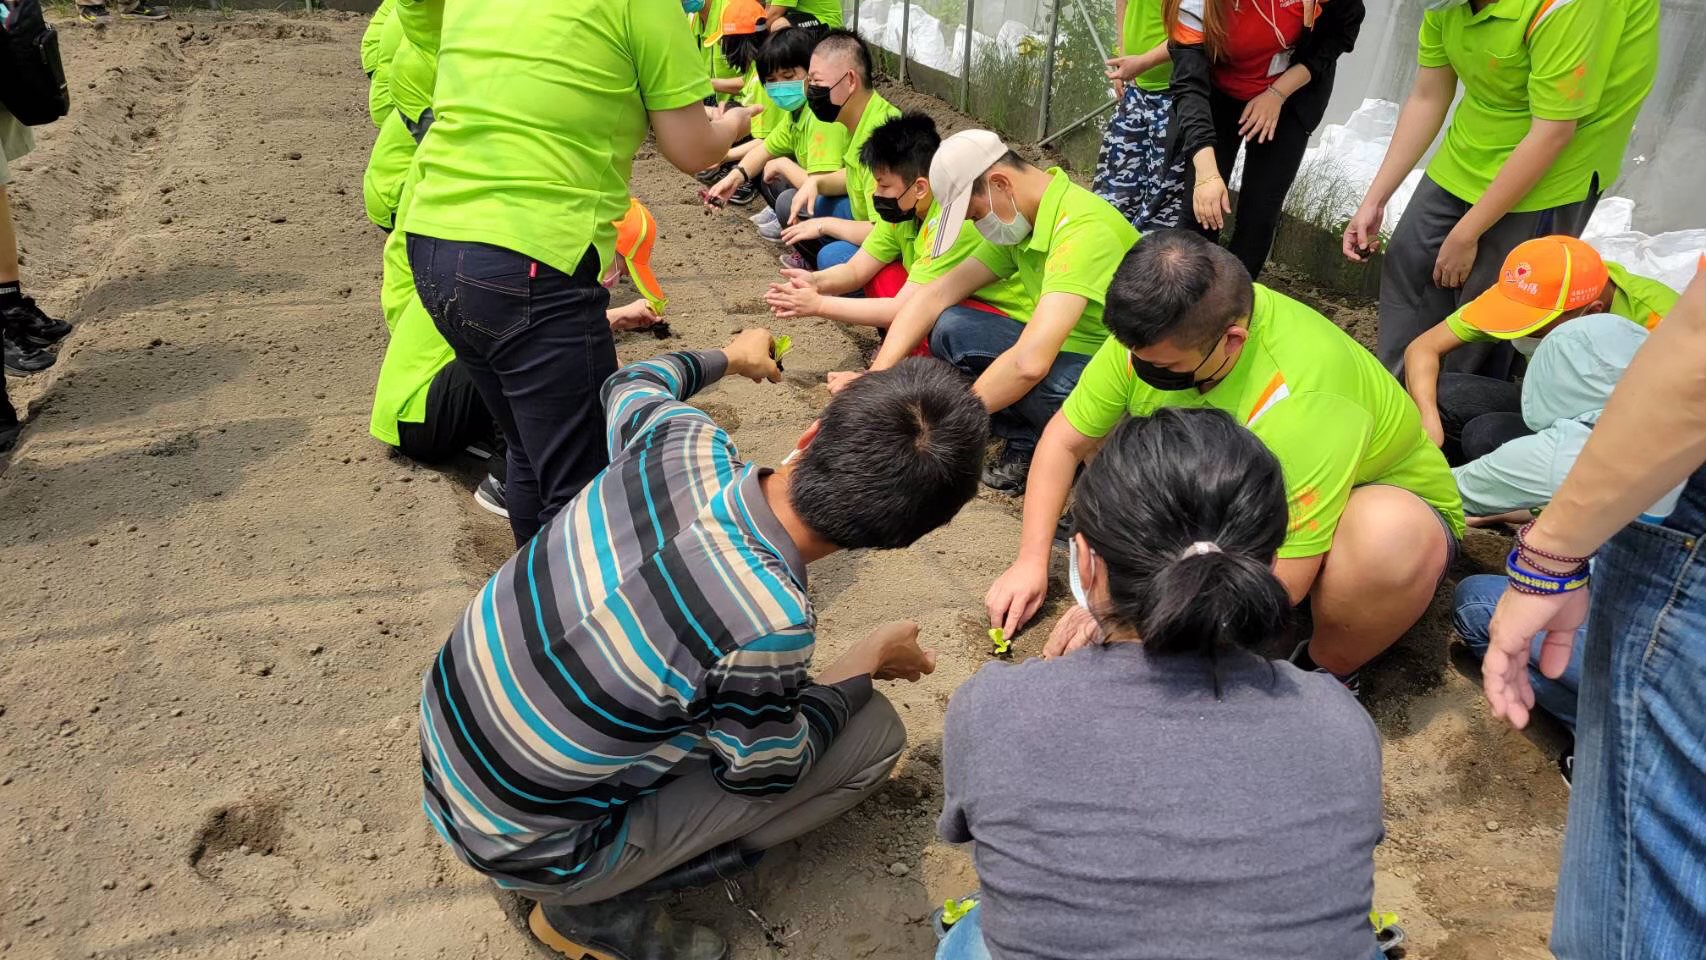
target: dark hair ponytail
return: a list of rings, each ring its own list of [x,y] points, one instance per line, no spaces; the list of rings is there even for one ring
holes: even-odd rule
[[[1271,570],[1272,559],[1288,532],[1287,502],[1280,464],[1259,440],[1219,410],[1163,409],[1151,417],[1130,419],[1117,428],[1080,479],[1074,510],[1076,527],[1107,567],[1108,608],[1096,611],[1098,618],[1135,630],[1150,655],[1199,654],[1216,660],[1223,651],[1253,649],[1286,627],[1290,606],[1287,592]]]

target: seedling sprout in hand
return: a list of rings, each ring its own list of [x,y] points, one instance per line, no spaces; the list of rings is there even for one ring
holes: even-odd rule
[[[791,350],[792,344],[790,335],[774,335],[771,347],[771,356],[777,363],[778,370],[784,370],[782,362],[785,355]]]

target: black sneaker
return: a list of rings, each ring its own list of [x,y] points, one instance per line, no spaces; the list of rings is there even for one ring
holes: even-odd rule
[[[0,308],[0,325],[8,338],[15,339],[28,346],[43,348],[62,341],[72,330],[71,323],[48,316],[31,297],[22,297],[12,305]]]
[[[1573,745],[1558,756],[1557,763],[1558,769],[1567,789],[1572,787],[1573,769]]]
[[[1309,654],[1310,639],[1306,638],[1297,646],[1287,660],[1302,670],[1326,674],[1335,678],[1355,697],[1360,699],[1360,669],[1343,676],[1337,675],[1315,664]]]
[[[732,192],[729,198],[729,203],[739,206],[749,205],[757,195],[757,186],[752,180],[745,180]]]
[[[4,338],[3,353],[3,364],[5,373],[16,376],[25,376],[50,368],[56,361],[56,354],[49,350],[35,347],[15,341],[10,338]]]
[[[102,25],[110,23],[111,19],[110,13],[104,5],[100,4],[84,6],[78,6],[78,18],[87,23]]]
[[[22,423],[13,422],[0,424],[0,455],[9,452],[14,448],[23,428]]]
[[[661,904],[630,894],[597,903],[577,906],[536,904],[529,917],[529,929],[540,943],[568,958],[607,958],[621,960],[727,960],[729,952],[726,942],[714,931],[698,924],[674,920]]]
[[[1015,496],[1021,495],[1024,491],[1031,460],[1031,450],[1016,451],[1012,444],[1008,442],[1004,447],[995,464],[985,468],[982,473],[982,482],[993,490]]]
[[[508,520],[508,514],[504,483],[489,473],[477,487],[474,496],[475,503],[486,511]]]
[[[146,2],[138,2],[132,8],[120,11],[120,18],[126,20],[163,21],[170,17],[169,9],[156,7]]]
[[[707,186],[714,185],[730,172],[736,164],[736,161],[725,161],[725,162],[698,172],[694,175],[696,180]]]

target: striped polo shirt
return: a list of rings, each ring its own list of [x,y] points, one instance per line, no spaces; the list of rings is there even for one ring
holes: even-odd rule
[[[425,815],[462,860],[507,888],[556,891],[608,868],[623,848],[625,807],[703,763],[730,792],[760,798],[795,786],[871,693],[869,677],[821,687],[808,679],[815,627],[803,559],[762,495],[759,467],[742,463],[730,438],[705,413],[683,402],[726,370],[722,352],[675,353],[620,369],[602,388],[611,464],[481,588],[423,679],[421,727]]]

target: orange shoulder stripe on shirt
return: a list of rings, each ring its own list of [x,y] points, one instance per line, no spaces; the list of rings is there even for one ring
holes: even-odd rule
[[[1286,385],[1282,373],[1276,372],[1258,398],[1246,420],[1246,426],[1263,412],[1276,393]]]

